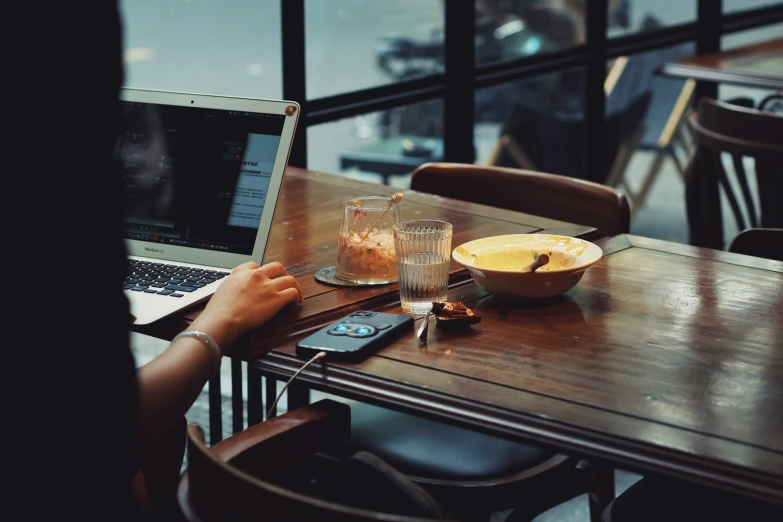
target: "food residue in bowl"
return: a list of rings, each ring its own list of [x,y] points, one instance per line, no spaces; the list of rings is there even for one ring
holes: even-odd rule
[[[511,244],[488,247],[472,252],[468,255],[471,265],[488,269],[514,271],[523,269],[535,260],[542,254],[547,254],[550,260],[547,264],[538,269],[538,272],[554,270],[571,267],[575,264],[578,257],[588,247],[586,242],[567,237],[557,236],[550,236],[549,238],[521,244]]]

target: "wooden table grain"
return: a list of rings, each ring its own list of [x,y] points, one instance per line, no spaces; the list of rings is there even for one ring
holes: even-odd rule
[[[721,52],[699,55],[664,64],[661,68],[660,73],[666,76],[679,78],[738,85],[749,87],[783,90],[783,37],[767,41]]]
[[[376,308],[398,302],[399,294],[397,284],[368,287],[340,288],[323,284],[315,280],[314,273],[323,267],[334,265],[337,253],[337,242],[345,200],[366,195],[390,195],[399,190],[393,187],[349,179],[344,177],[288,167],[276,208],[264,262],[280,261],[299,282],[305,297],[304,304],[283,310],[271,321],[256,332],[240,340],[243,345],[269,347],[285,342],[292,337],[318,328],[350,310],[361,308]],[[451,222],[454,227],[453,246],[488,235],[527,233],[540,231],[587,238],[598,237],[595,228],[445,198],[406,189],[401,206],[401,219],[433,218]],[[189,325],[203,309],[206,304],[198,304],[181,313],[149,325],[134,326],[136,332],[168,340]],[[247,360],[246,349],[238,347],[232,360],[234,408],[234,432],[242,429],[243,422],[241,378],[242,360]],[[210,382],[210,441],[216,441],[222,438],[221,385],[219,375]],[[455,285],[468,279],[468,273],[456,262],[452,262],[450,272],[451,285]],[[251,398],[260,397],[260,390],[252,389]],[[256,386],[258,381],[252,380],[249,386]]]
[[[633,236],[626,235],[597,241],[606,254],[571,291],[555,299],[528,304],[508,303],[493,297],[467,279],[454,282],[448,298],[463,301],[483,318],[467,332],[445,332],[431,324],[428,344],[422,347],[411,333],[359,363],[316,363],[297,378],[312,388],[429,417],[511,439],[534,441],[570,453],[603,460],[628,469],[664,474],[783,504],[783,263]],[[244,356],[256,373],[286,379],[305,362],[294,354],[294,342],[314,329],[313,324],[270,343],[255,337]],[[398,303],[390,299],[372,308],[401,314]]]
[[[441,331],[432,323],[428,345],[421,346],[411,333],[358,363],[315,363],[296,379],[308,387],[425,416],[510,439],[528,440],[644,473],[657,472],[783,504],[783,263],[627,235],[597,240],[594,229],[405,190],[403,218],[425,217],[443,219],[455,225],[454,245],[488,235],[548,231],[596,240],[604,250],[605,257],[590,268],[576,287],[559,298],[526,305],[502,302],[478,288],[460,266],[452,262],[449,299],[464,301],[482,317],[482,322],[463,333]],[[305,362],[294,354],[295,341],[358,308],[401,313],[396,284],[362,288],[336,288],[314,281],[315,270],[334,262],[343,200],[360,195],[389,195],[397,189],[299,169],[289,169],[281,192],[265,261],[280,260],[301,283],[306,297],[304,304],[283,310],[271,322],[245,336],[232,354],[231,367],[240,372],[244,361],[252,374],[287,380]],[[204,309],[197,306],[182,314],[138,331],[168,340]],[[257,410],[250,422],[259,421],[260,379],[248,378],[248,411]],[[211,424],[211,439],[220,440],[220,407]],[[220,405],[220,381],[210,383],[210,392]],[[242,396],[241,382],[234,379],[234,395]]]

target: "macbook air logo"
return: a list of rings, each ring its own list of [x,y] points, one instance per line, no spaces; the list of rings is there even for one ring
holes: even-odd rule
[[[160,248],[144,247],[145,251],[157,253],[164,253],[164,250]]]

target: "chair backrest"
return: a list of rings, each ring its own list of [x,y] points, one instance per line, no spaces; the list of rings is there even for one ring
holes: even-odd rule
[[[268,520],[275,521],[315,520],[322,521],[358,521],[379,520],[405,522],[443,520],[434,517],[430,518],[378,512],[365,508],[357,508],[307,493],[311,478],[311,455],[347,440],[350,435],[350,406],[329,400],[324,400],[252,426],[210,447],[205,444],[203,431],[196,423],[187,427],[188,466],[181,478],[177,493],[178,512],[182,519],[192,522]],[[391,483],[398,487],[404,480],[398,475]],[[416,496],[422,492],[414,485]]]
[[[414,171],[411,181],[411,189],[447,197],[536,215],[582,225],[594,227],[607,236],[629,232],[630,212],[628,201],[625,195],[605,185],[559,175],[503,167],[448,163],[426,163]]]
[[[688,123],[694,135],[696,150],[692,168],[701,170],[702,177],[716,180],[722,186],[739,230],[758,227],[768,228],[783,227],[783,140],[783,114],[762,111],[723,102],[708,98],[701,98],[697,112],[688,116]],[[752,165],[756,183],[748,174],[747,167]],[[733,168],[727,169],[723,158],[730,159]]]
[[[783,228],[749,228],[735,235],[728,247],[728,251],[753,256],[776,260],[783,261]]]
[[[657,70],[666,63],[693,55],[695,50],[693,43],[684,43],[673,46],[657,49],[629,56],[628,63],[623,69],[607,100],[606,112],[611,115],[618,104],[624,105],[626,100],[635,98],[648,91],[651,95],[649,106],[644,118],[645,128],[640,144],[643,149],[654,150],[658,147],[671,115],[677,108],[677,103],[688,81],[664,76],[656,74]],[[644,32],[660,31],[666,25],[652,15],[646,14],[640,24],[640,30]]]
[[[539,107],[520,104],[514,105],[506,119],[501,134],[514,140],[515,144],[522,150],[536,170],[550,172],[600,183],[606,182],[609,176],[609,170],[623,142],[639,127],[644,125],[644,120],[647,113],[651,95],[649,91],[640,94],[632,99],[619,101],[613,105],[612,111],[607,113],[604,165],[584,165],[584,137],[585,125],[584,116],[581,110],[556,110],[547,112]],[[495,165],[521,167],[511,155],[501,154],[495,158]]]

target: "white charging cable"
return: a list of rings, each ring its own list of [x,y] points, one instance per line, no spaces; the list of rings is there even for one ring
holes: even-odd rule
[[[322,358],[327,356],[327,352],[321,351],[314,356],[301,367],[300,369],[296,371],[284,386],[277,396],[274,402],[267,412],[266,418],[269,419],[271,414],[275,409],[280,399],[291,383],[301,372],[311,364],[316,361]]]

